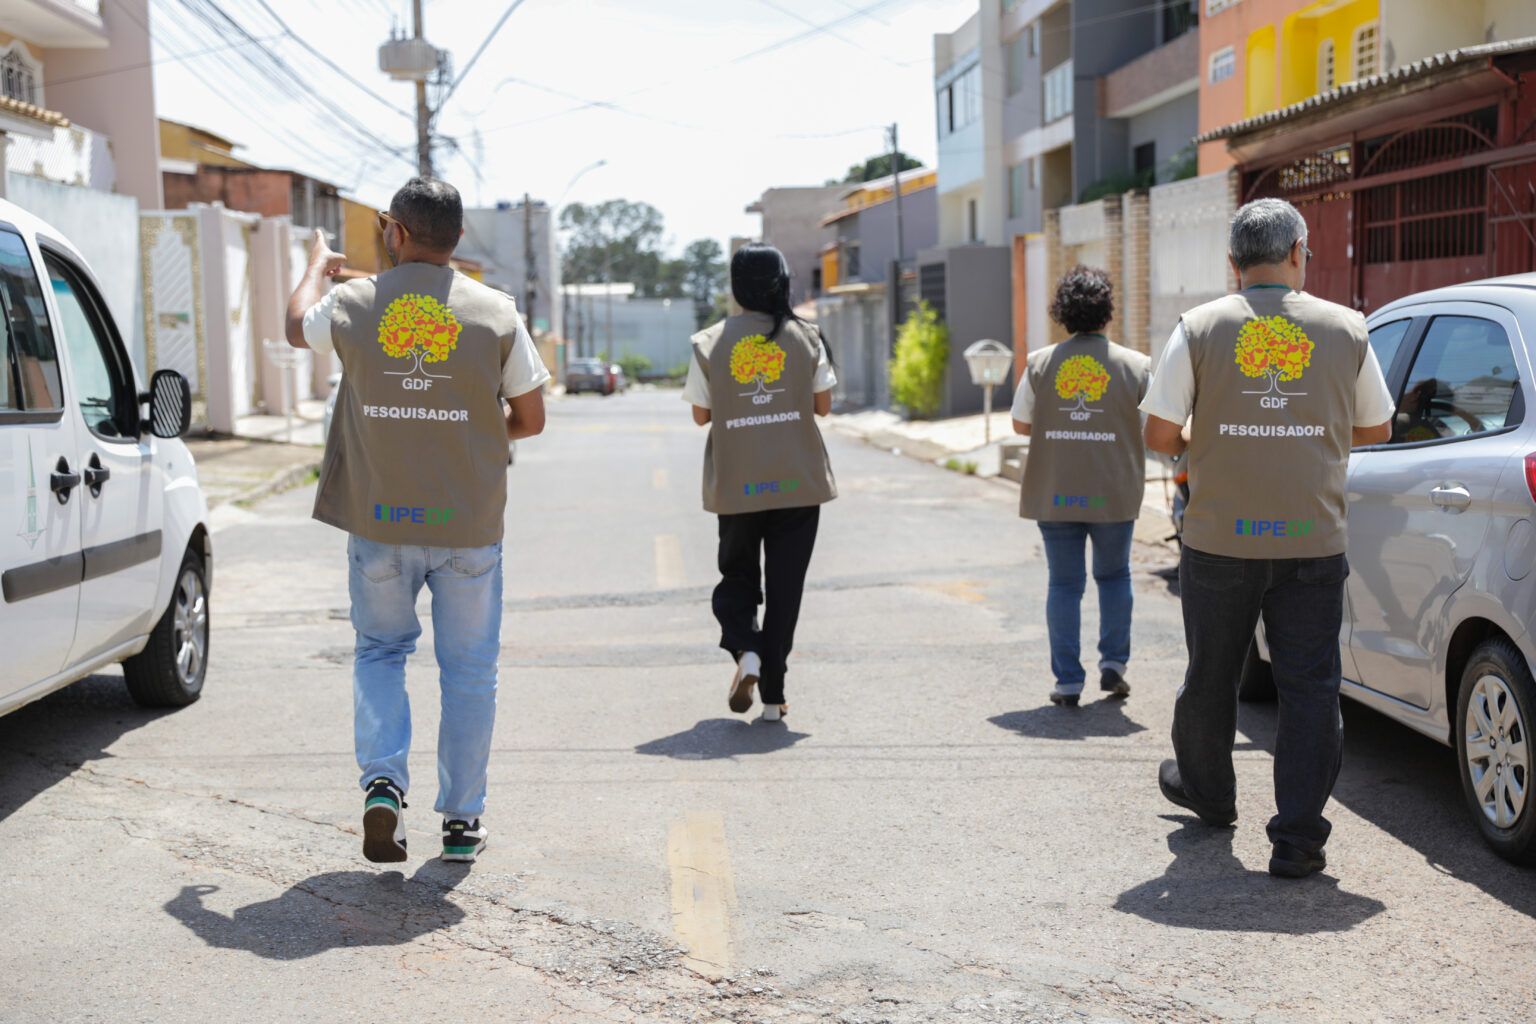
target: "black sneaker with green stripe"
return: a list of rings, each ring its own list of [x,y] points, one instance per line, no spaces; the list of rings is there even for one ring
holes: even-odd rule
[[[380,863],[401,862],[407,859],[407,840],[402,811],[407,806],[403,798],[403,793],[393,780],[382,777],[374,780],[366,787],[365,806],[363,821],[364,830],[363,853],[367,860]]]
[[[461,819],[443,819],[443,845],[442,860],[453,862],[473,862],[481,851],[486,847],[488,832],[482,825],[480,819],[476,818],[471,822]]]

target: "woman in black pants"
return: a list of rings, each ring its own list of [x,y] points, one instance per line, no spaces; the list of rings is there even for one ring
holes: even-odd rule
[[[836,497],[836,487],[815,417],[829,414],[836,377],[818,327],[794,315],[790,303],[790,273],[782,253],[770,246],[751,243],[734,253],[730,270],[732,293],[744,312],[695,335],[684,399],[692,404],[695,423],[711,426],[703,460],[703,504],[719,518],[719,568],[722,577],[713,594],[713,610],[722,630],[721,646],[738,661],[727,699],[733,713],[751,710],[754,688],[760,686],[764,721],[779,721],[786,712],[784,678],[822,504]],[[756,608],[765,602],[765,612],[759,628]]]

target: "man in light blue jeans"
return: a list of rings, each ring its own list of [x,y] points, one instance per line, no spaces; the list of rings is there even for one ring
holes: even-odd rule
[[[435,810],[446,819],[475,822],[485,810],[487,767],[495,714],[502,599],[501,544],[457,549],[384,545],[353,535],[349,541],[351,620],[356,631],[354,678],[355,742],[363,786],[380,777],[395,781],[402,792],[409,790],[408,754],[411,736],[409,700],[405,685],[405,663],[422,631],[414,607],[424,584],[432,594],[433,646],[441,674],[441,716],[438,735],[438,794]]]
[[[393,270],[323,290],[344,261],[317,231],[308,270],[289,302],[286,334],[291,345],[338,357],[346,371],[340,385],[316,495],[314,517],[349,533],[349,587],[356,638],[354,673],[355,745],[364,793],[363,854],[371,862],[399,862],[408,858],[404,815],[412,723],[404,669],[422,631],[414,605],[424,585],[432,594],[433,641],[441,687],[436,810],[442,815],[442,860],[473,862],[486,845],[485,811],[489,752],[495,716],[502,591],[502,544],[507,498],[508,441],[538,435],[545,423],[541,386],[550,378],[511,298],[460,274],[449,263],[463,227],[462,202],[454,187],[431,178],[414,178],[398,191],[378,221]]]

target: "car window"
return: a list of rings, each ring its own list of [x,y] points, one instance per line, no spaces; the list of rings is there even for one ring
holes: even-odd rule
[[[132,436],[132,421],[127,415],[135,407],[131,386],[126,385],[113,339],[104,323],[93,296],[79,274],[51,254],[45,254],[45,261],[59,317],[58,330],[69,356],[70,370],[78,405],[87,424],[96,435],[109,438]]]
[[[1393,443],[1411,443],[1461,437],[1494,430],[1519,422],[1524,404],[1519,402],[1518,373],[1508,335],[1497,322],[1477,317],[1445,316],[1433,318],[1412,364],[1394,422]]]
[[[30,255],[21,237],[13,231],[0,230],[0,297],[7,325],[13,378],[11,393],[15,409],[37,412],[61,410],[63,406],[63,393],[56,348],[39,281]]]
[[[17,410],[18,406],[18,367],[13,357],[8,331],[0,331],[0,412]]]
[[[1369,331],[1369,343],[1384,374],[1390,373],[1393,361],[1412,322],[1412,318],[1405,318],[1376,326]]]

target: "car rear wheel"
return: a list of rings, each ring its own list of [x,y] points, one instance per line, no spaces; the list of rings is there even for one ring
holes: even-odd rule
[[[1486,841],[1500,856],[1517,863],[1536,863],[1536,795],[1530,792],[1533,752],[1528,730],[1536,718],[1536,686],[1520,652],[1506,639],[1487,640],[1476,648],[1463,671],[1457,703],[1455,737],[1463,791],[1470,810]]]
[[[208,591],[202,559],[190,549],[184,556],[168,608],[154,629],[144,651],[124,661],[125,679],[130,694],[136,703],[149,707],[181,707],[198,700],[205,678],[209,645],[209,620]]]

